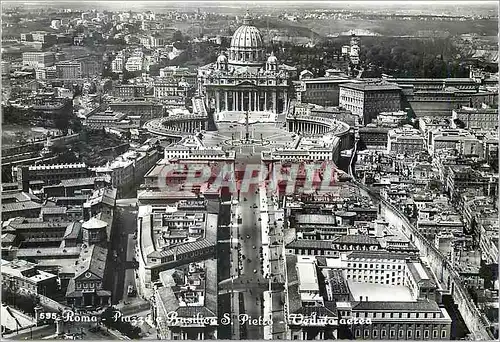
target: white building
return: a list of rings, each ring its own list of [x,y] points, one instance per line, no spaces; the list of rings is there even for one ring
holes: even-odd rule
[[[144,63],[143,57],[139,56],[135,56],[128,58],[128,59],[125,65],[125,69],[130,72],[139,71],[143,70],[143,61]]]
[[[117,73],[122,73],[124,68],[124,58],[121,56],[117,56],[112,62],[112,72]]]
[[[1,74],[4,75],[9,75],[10,73],[11,67],[10,62],[6,61],[1,61]]]
[[[405,127],[389,130],[388,135],[387,152],[390,154],[407,154],[412,155],[419,152],[424,151],[425,145],[425,140],[420,132],[416,129],[406,126]]]
[[[195,136],[187,136],[180,141],[166,147],[164,151],[165,160],[180,159],[184,160],[211,161],[230,160],[234,161],[235,157],[235,151],[223,151],[222,148],[207,148],[199,138]]]
[[[23,65],[30,66],[36,68],[43,68],[53,66],[55,62],[55,54],[52,52],[24,52],[22,55]]]
[[[136,184],[142,181],[143,177],[150,168],[153,167],[158,160],[158,151],[153,146],[145,145],[134,149],[133,148],[121,155],[111,162],[101,167],[97,167],[93,169],[97,176],[110,175],[113,186],[117,188],[118,196],[122,196],[133,190]]]
[[[428,131],[427,147],[429,153],[432,157],[439,151],[445,149],[456,149],[461,153],[467,155],[477,155],[481,157],[483,156],[483,142],[476,137],[475,135],[464,129],[454,129],[439,128]]]
[[[381,112],[377,117],[375,121],[376,125],[380,127],[398,127],[402,125],[406,119],[408,114],[404,111],[396,111],[394,112]]]
[[[291,146],[282,148],[276,148],[269,152],[262,152],[262,158],[269,160],[278,160],[284,162],[296,162],[319,161],[334,161],[340,152],[340,138],[332,134],[328,134],[321,137],[308,137],[298,136],[297,138]]]
[[[51,23],[50,27],[56,30],[60,29],[61,25],[62,24],[60,19],[54,19],[56,20],[52,20]]]

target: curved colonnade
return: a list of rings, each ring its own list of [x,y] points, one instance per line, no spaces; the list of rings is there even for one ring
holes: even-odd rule
[[[145,123],[146,124],[142,127],[151,133],[162,136],[174,138],[181,138],[186,135],[191,135],[206,129],[207,128],[208,116],[204,102],[204,97],[196,97],[192,99],[193,109],[193,113],[187,114],[173,114],[166,117],[153,119]]]
[[[288,115],[286,118],[286,125],[289,132],[293,132],[304,136],[319,137],[329,134],[341,138],[341,148],[342,150],[351,148],[353,139],[351,129],[349,125],[341,121],[334,119],[316,116],[304,115]]]
[[[193,134],[202,130],[206,130],[206,125],[207,119],[206,117],[194,114],[189,114],[187,115],[177,115],[161,118],[161,123],[167,130],[178,131]]]

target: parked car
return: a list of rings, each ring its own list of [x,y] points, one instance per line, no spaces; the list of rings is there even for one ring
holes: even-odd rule
[[[136,291],[133,285],[129,285],[127,289],[127,296],[131,297],[135,297],[136,295]]]

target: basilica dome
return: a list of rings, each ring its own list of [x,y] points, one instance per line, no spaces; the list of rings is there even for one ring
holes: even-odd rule
[[[259,30],[254,26],[251,25],[251,16],[247,13],[243,20],[243,25],[238,28],[233,35],[229,51],[229,63],[239,65],[262,65],[264,54],[264,46],[262,37]]]

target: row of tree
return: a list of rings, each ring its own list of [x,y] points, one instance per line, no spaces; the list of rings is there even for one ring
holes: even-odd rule
[[[20,292],[18,288],[14,288],[6,286],[2,286],[2,293],[1,291],[2,302],[19,310],[30,316],[34,316],[35,312],[34,308],[40,303],[40,298],[33,294],[24,294]]]
[[[450,38],[427,39],[417,39],[386,37],[362,37],[360,44],[360,59],[362,64],[371,71],[370,77],[380,77],[383,72],[399,77],[468,77],[468,67],[466,63],[459,59],[460,52],[455,46]],[[297,67],[299,72],[305,69],[318,71],[318,75],[322,75],[324,70],[341,65],[344,61],[341,55],[341,47],[349,43],[349,39],[345,37],[324,40],[313,46],[294,45],[288,42],[275,43],[270,47],[281,61]]]
[[[384,37],[371,37],[362,39],[360,54],[361,61],[366,65],[371,65],[373,69],[381,73],[387,73],[397,77],[418,77],[441,78],[468,77],[468,69],[467,64],[458,59],[459,52],[449,38],[433,39],[416,39]]]

